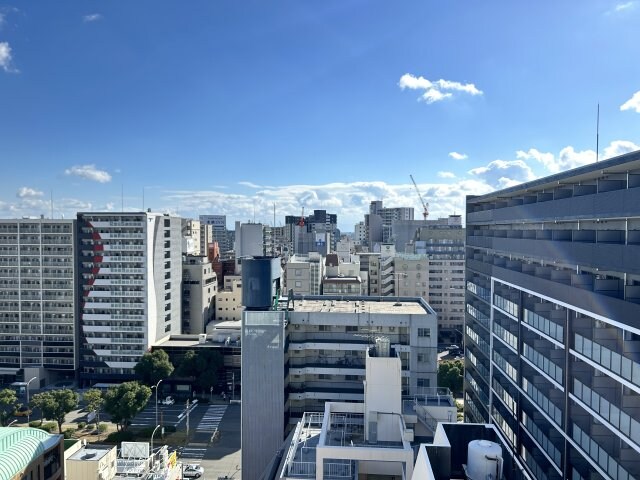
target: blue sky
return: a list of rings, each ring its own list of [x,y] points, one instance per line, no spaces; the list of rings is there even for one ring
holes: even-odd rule
[[[340,226],[349,232],[375,199],[383,199],[386,206],[414,206],[419,217],[419,201],[408,176],[412,173],[430,204],[431,218],[463,211],[464,195],[481,193],[595,161],[596,104],[600,103],[600,159],[640,148],[640,44],[637,40],[640,1],[463,2],[326,0],[322,1],[153,1],[110,2],[68,1],[0,3],[0,217],[49,214],[51,193],[54,199],[54,216],[71,216],[78,210],[141,209],[143,189],[146,207],[187,216],[227,213],[229,225],[236,219],[272,223],[274,202],[279,224],[286,215],[321,207],[338,214]]]

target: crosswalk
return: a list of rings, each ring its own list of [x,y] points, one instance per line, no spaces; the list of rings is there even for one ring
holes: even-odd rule
[[[201,432],[212,433],[217,429],[222,419],[227,408],[227,405],[210,405],[207,410],[203,416],[196,429],[197,432]]]
[[[187,446],[182,449],[180,456],[183,458],[191,460],[189,461],[196,460],[201,460],[204,456],[206,452],[207,448],[206,447],[192,446]]]

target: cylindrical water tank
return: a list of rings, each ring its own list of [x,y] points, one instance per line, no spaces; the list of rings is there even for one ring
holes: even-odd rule
[[[468,443],[467,474],[468,480],[485,480],[492,479],[497,480],[501,477],[502,463],[502,449],[499,444],[486,440],[474,440]]]
[[[280,268],[279,258],[269,257],[251,257],[242,259],[242,298],[243,306],[248,310],[268,310],[272,304],[275,293],[274,280],[279,279],[281,267]]]
[[[376,343],[376,353],[378,357],[390,357],[390,341],[388,337],[380,337],[376,337],[375,341]]]

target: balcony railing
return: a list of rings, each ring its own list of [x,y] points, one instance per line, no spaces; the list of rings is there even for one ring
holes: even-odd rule
[[[575,350],[608,370],[640,387],[640,364],[628,358],[623,356],[619,353],[608,348],[581,335],[576,333],[575,336]]]
[[[564,383],[563,378],[563,369],[558,365],[526,343],[523,343],[523,356],[533,363],[537,367],[544,372],[561,385]]]
[[[564,334],[564,327],[528,309],[524,309],[523,322],[529,325],[535,329],[543,333],[560,342],[563,342]]]
[[[635,480],[635,477],[630,474],[627,470],[591,437],[576,424],[573,423],[572,438],[588,456],[592,458],[610,477],[619,480]]]

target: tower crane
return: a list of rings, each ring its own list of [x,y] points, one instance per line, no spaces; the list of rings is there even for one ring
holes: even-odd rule
[[[419,198],[421,203],[423,207],[423,219],[426,220],[429,214],[428,208],[429,204],[425,202],[414,179],[412,175],[410,173],[410,177],[412,181]]]

